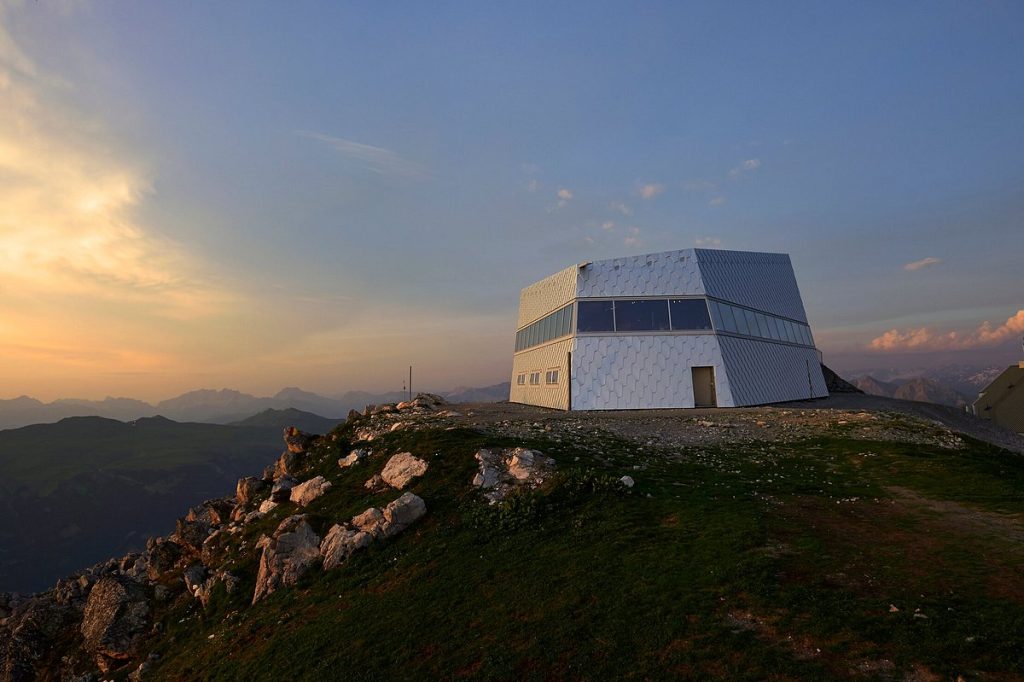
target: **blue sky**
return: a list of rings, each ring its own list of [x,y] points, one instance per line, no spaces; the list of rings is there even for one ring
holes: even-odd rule
[[[0,222],[9,262],[0,261],[0,339],[13,394],[163,397],[187,388],[228,385],[263,393],[291,383],[326,392],[394,387],[411,361],[436,388],[507,380],[519,288],[572,262],[694,246],[790,252],[813,327],[827,362],[846,367],[959,360],[1009,362],[1024,325],[1019,249],[1024,203],[1024,78],[1024,7],[1010,2],[832,3],[182,3],[40,2],[4,4],[0,16],[0,94],[12,116],[0,125],[0,173],[12,179]],[[83,197],[55,207],[42,196]]]

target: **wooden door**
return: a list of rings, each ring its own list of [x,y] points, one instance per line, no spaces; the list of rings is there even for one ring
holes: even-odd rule
[[[692,380],[694,396],[694,407],[717,407],[717,402],[716,397],[714,367],[692,367]]]

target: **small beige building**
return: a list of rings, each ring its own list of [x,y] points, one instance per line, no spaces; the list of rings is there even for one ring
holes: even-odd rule
[[[973,413],[980,418],[990,420],[1005,428],[1018,433],[1024,433],[1024,360],[1016,366],[1009,367],[981,392],[973,405]]]

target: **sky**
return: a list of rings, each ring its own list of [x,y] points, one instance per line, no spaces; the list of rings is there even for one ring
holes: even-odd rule
[[[1021,236],[1024,216],[1024,6],[1015,2],[716,3],[644,2],[397,3],[0,1],[0,396],[163,399],[190,389],[229,387],[265,395],[292,384],[327,394],[399,388],[411,363],[420,387],[482,386],[509,379],[519,289],[574,262],[698,246],[791,253],[810,321],[826,363],[841,370],[954,362],[1006,364],[1020,359],[1024,320]]]

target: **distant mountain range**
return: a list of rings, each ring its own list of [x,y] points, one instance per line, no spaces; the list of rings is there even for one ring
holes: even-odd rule
[[[963,407],[973,402],[974,398],[970,398],[949,386],[932,379],[921,377],[902,379],[886,382],[869,375],[855,378],[850,382],[868,394],[913,401],[932,403],[957,407]]]
[[[923,368],[896,368],[876,367],[845,371],[843,375],[857,378],[870,377],[881,382],[901,385],[913,379],[926,379],[948,388],[968,398],[971,403],[980,391],[1002,372],[1006,369],[1006,365],[977,365],[955,364],[937,367]]]
[[[400,401],[407,396],[402,392],[374,393],[353,390],[332,398],[289,386],[270,397],[259,397],[229,389],[212,390],[208,389],[195,390],[155,404],[128,398],[108,398],[96,401],[73,399],[61,399],[46,403],[27,396],[0,401],[0,429],[10,429],[38,423],[52,423],[68,417],[93,416],[128,421],[159,415],[175,421],[228,424],[244,420],[267,410],[299,410],[337,421],[342,420],[351,409],[361,410],[365,405]],[[505,383],[481,388],[458,388],[442,394],[452,402],[491,402],[508,399],[509,383]]]

